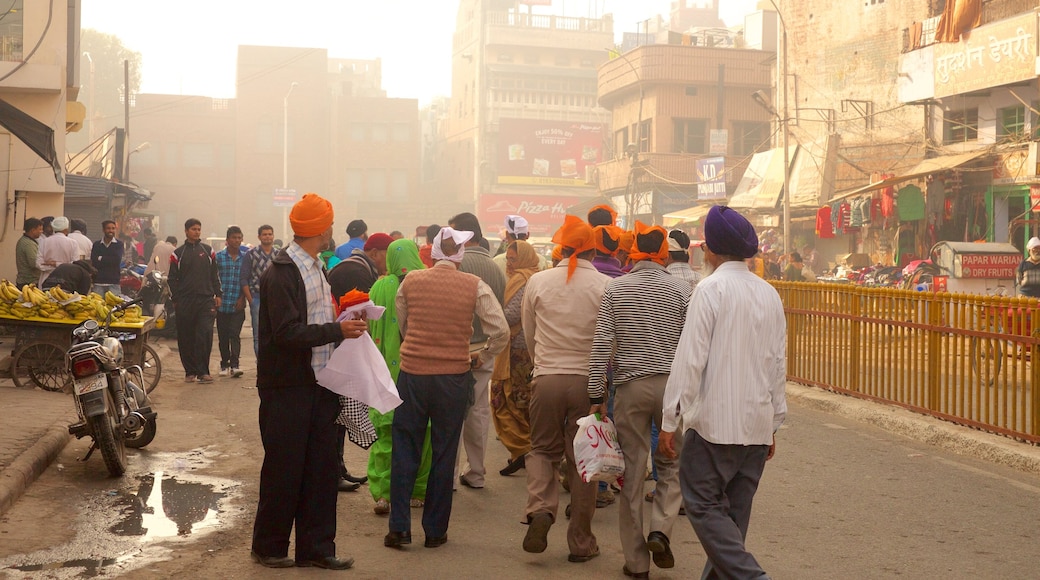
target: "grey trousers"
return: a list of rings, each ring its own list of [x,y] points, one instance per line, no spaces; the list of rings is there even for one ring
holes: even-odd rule
[[[470,485],[480,488],[484,487],[486,470],[484,465],[491,415],[489,392],[489,385],[493,370],[494,362],[493,357],[481,367],[471,371],[475,381],[474,388],[474,402],[467,412],[463,427],[459,452],[456,457],[455,476],[453,481],[457,482],[460,476],[465,478]],[[467,462],[464,468],[460,469],[462,450],[465,450]]]
[[[653,460],[659,472],[648,531],[644,529],[644,479],[650,448],[651,418],[658,425],[662,424],[663,397],[668,375],[660,374],[624,383],[617,386],[614,405],[614,418],[625,463],[624,484],[622,488],[618,522],[621,542],[627,568],[634,573],[649,571],[651,557],[646,542],[648,532],[661,532],[671,538],[682,500],[679,478],[679,460],[664,458],[659,449]],[[681,441],[676,440],[676,451],[681,452]]]
[[[767,575],[745,546],[753,499],[763,472],[769,445],[719,445],[708,442],[691,428],[685,432],[680,464],[680,480],[687,516],[708,558],[702,576],[702,580],[743,579],[768,579]]]

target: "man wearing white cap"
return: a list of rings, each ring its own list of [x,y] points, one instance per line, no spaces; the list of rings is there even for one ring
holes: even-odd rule
[[[41,271],[38,286],[42,287],[43,283],[54,269],[61,264],[70,264],[79,259],[80,251],[79,243],[68,237],[70,223],[67,217],[59,216],[52,221],[52,226],[55,234],[48,238],[46,244],[41,244],[37,258],[37,264]]]
[[[396,298],[397,318],[403,338],[400,350],[400,372],[397,385],[402,403],[395,411],[392,432],[392,445],[389,532],[384,539],[384,546],[395,548],[411,543],[411,517],[409,505],[420,462],[420,455],[429,424],[433,456],[422,519],[426,547],[435,548],[446,543],[451,510],[454,465],[467,409],[472,403],[474,379],[472,371],[490,361],[509,344],[509,329],[499,301],[490,286],[478,277],[458,270],[466,251],[465,245],[475,234],[443,227],[432,243],[433,268],[409,272],[401,284]],[[470,355],[470,341],[474,316],[480,321],[482,330],[488,337],[487,347]]]
[[[513,242],[519,240],[528,240],[530,227],[528,221],[523,216],[517,215],[507,215],[505,220],[506,236],[504,247],[508,247]],[[506,276],[506,253],[503,252],[492,259]],[[539,270],[545,270],[549,268],[550,264],[544,255],[538,254],[539,260]]]
[[[1016,270],[1016,283],[1019,295],[1029,297],[1040,297],[1040,238],[1036,237],[1032,237],[1027,243],[1026,247],[1028,255],[1026,259],[1022,261]]]

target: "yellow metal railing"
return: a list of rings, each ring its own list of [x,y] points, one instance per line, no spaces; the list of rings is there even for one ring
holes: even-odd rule
[[[826,284],[774,282],[784,304],[788,323],[788,378],[793,381],[827,388],[867,399],[883,401],[955,422],[1040,444],[1040,303],[1035,299],[918,292],[894,289],[866,288]]]

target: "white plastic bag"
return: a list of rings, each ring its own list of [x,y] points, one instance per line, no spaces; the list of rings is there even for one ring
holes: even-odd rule
[[[576,468],[584,482],[598,481],[613,482],[624,474],[625,466],[614,423],[608,418],[599,419],[597,415],[590,415],[577,420],[578,430],[573,443]]]
[[[402,401],[383,357],[368,334],[364,333],[360,338],[345,340],[336,348],[326,366],[316,373],[317,382],[322,386],[340,395],[352,398],[375,408],[381,413],[386,413],[400,405]]]

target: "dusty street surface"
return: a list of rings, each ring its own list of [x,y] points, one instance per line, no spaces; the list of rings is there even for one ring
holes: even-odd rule
[[[109,478],[99,455],[80,463],[89,441],[71,441],[59,458],[0,521],[0,577],[21,578],[127,577],[268,578],[530,578],[624,577],[617,528],[618,504],[598,510],[594,524],[603,555],[585,564],[568,564],[563,513],[550,533],[547,552],[527,555],[520,547],[526,528],[519,523],[525,500],[525,472],[507,478],[490,472],[486,490],[458,489],[447,546],[423,549],[419,510],[413,510],[416,543],[401,552],[382,547],[387,518],[374,515],[367,488],[339,495],[338,553],[356,558],[355,569],[343,573],[309,569],[269,570],[249,562],[248,552],[262,451],[257,424],[258,402],[252,367],[242,379],[220,379],[212,385],[183,384],[175,350],[166,360],[165,379],[153,396],[160,414],[158,437],[145,451],[131,452],[130,469],[123,478]],[[751,523],[748,545],[773,578],[1034,578],[1039,557],[1040,477],[941,450],[867,425],[793,404],[787,425],[779,432],[777,457],[767,465]],[[653,578],[697,578],[705,558],[687,520],[682,519],[671,541],[678,565],[672,570],[650,569]],[[492,431],[487,465],[497,471],[507,460]],[[365,451],[350,446],[347,465],[356,473],[364,472]]]

